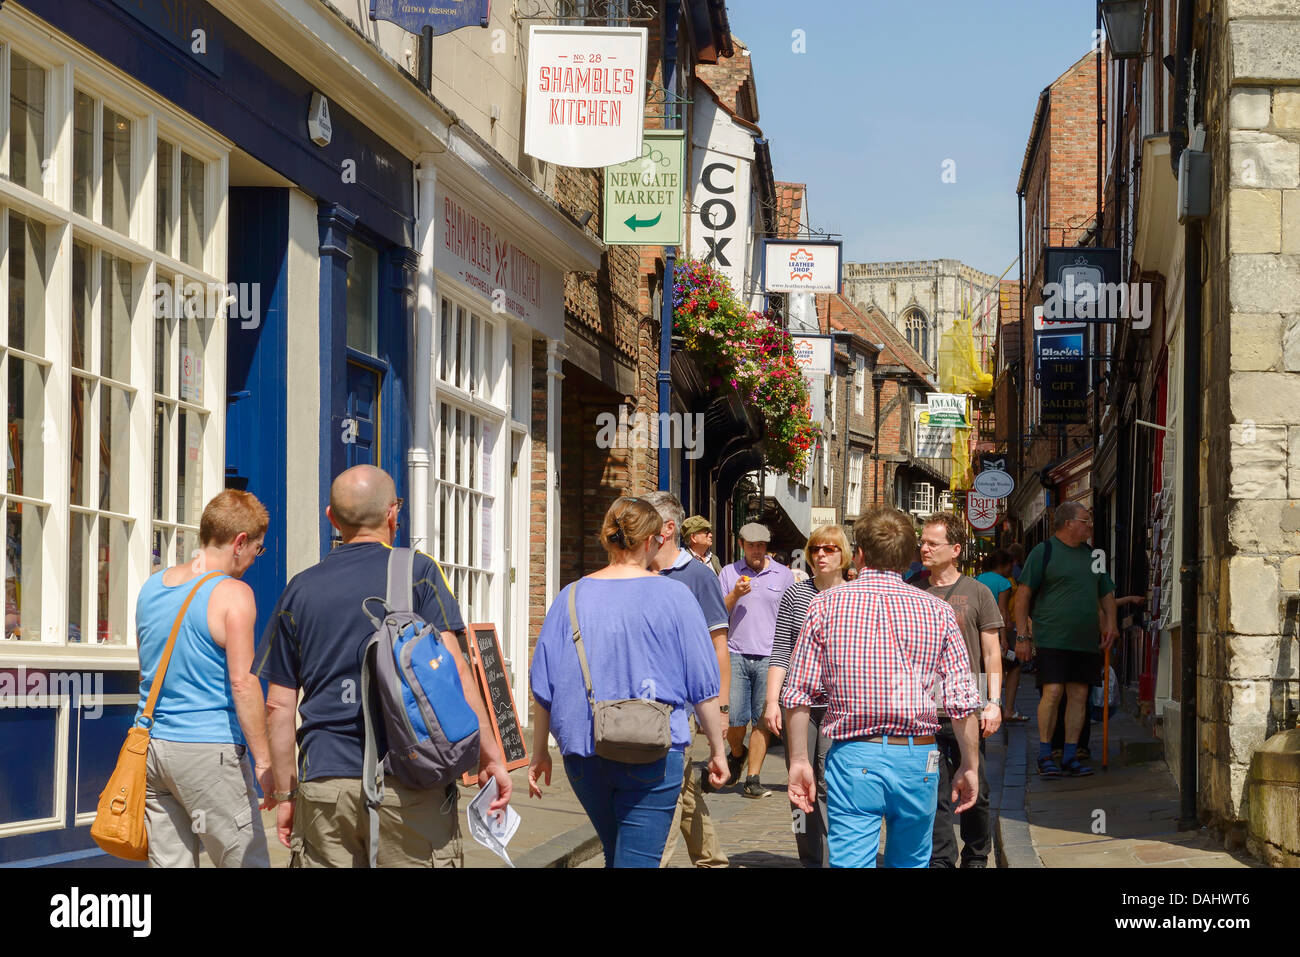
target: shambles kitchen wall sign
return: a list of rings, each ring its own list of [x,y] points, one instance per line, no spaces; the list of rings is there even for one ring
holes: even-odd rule
[[[769,240],[764,240],[763,261],[763,290],[769,293],[838,293],[842,292],[841,271],[841,242],[816,242],[808,240]]]
[[[467,26],[489,27],[490,18],[490,0],[381,0],[371,0],[369,16],[370,20],[383,20],[397,24],[410,33],[419,34],[424,26],[432,26],[434,36],[445,34]]]
[[[569,167],[600,168],[642,157],[647,47],[646,28],[548,26],[535,24],[529,27],[529,59],[524,152],[538,159]]]

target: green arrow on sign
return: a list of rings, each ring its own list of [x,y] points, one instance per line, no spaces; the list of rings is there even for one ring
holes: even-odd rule
[[[626,226],[634,231],[639,228],[647,228],[652,227],[658,224],[662,217],[662,213],[656,215],[653,219],[645,220],[640,220],[634,215],[628,218],[625,222]]]

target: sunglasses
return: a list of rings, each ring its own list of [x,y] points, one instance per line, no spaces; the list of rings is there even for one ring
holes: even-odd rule
[[[809,554],[813,555],[817,555],[823,552],[830,553],[839,553],[841,550],[838,545],[830,544],[814,545],[808,549]]]

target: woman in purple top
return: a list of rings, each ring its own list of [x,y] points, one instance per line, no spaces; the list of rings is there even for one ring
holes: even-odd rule
[[[660,514],[650,504],[635,498],[620,498],[609,508],[602,526],[601,541],[609,556],[608,566],[582,579],[575,604],[596,701],[642,697],[671,704],[672,749],[666,757],[648,764],[629,764],[595,756],[593,717],[572,633],[568,609],[569,590],[579,586],[577,582],[563,588],[550,608],[541,630],[530,669],[530,684],[536,703],[533,754],[528,773],[530,796],[541,797],[541,783],[550,784],[552,766],[548,737],[553,733],[561,751],[566,775],[601,839],[607,867],[659,867],[683,778],[685,748],[690,740],[686,709],[691,704],[710,744],[710,782],[721,787],[728,774],[718,701],[719,668],[706,623],[696,599],[684,584],[646,570],[662,543]]]

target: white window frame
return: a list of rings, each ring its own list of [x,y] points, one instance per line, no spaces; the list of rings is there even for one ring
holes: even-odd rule
[[[513,613],[504,607],[504,568],[505,491],[510,465],[512,437],[523,428],[513,420],[507,352],[514,342],[508,321],[493,313],[486,299],[442,291],[456,286],[451,280],[440,279],[435,326],[436,350],[432,371],[432,421],[428,551],[441,565],[467,623],[485,620],[503,624],[498,612]],[[464,335],[457,338],[457,362],[447,366],[455,381],[443,378],[443,355],[448,345],[443,334],[443,308],[449,310],[450,330],[456,329],[456,309],[464,311]],[[464,553],[465,561],[455,561],[455,537],[469,541],[470,521],[477,522],[475,544],[479,554]],[[468,456],[477,456],[477,488],[454,473],[457,452],[465,466],[461,474],[470,474]],[[478,349],[479,369],[465,370],[471,350],[470,333],[474,319],[479,321]],[[483,502],[488,502],[491,512],[490,542],[482,537]],[[490,467],[483,469],[484,428],[492,444]],[[471,434],[457,433],[457,411],[467,431],[474,416],[477,420],[478,430]],[[486,328],[492,328],[490,353],[486,346]],[[450,521],[455,525],[446,529],[448,546],[443,548],[444,526]],[[471,604],[467,584],[474,581],[474,599]],[[443,478],[443,453],[447,454],[447,478]],[[518,662],[512,661],[512,678],[519,674]],[[450,508],[444,508],[444,494],[450,497]],[[491,560],[481,561],[485,549]],[[444,430],[444,411],[450,415]],[[461,509],[473,501],[475,509]]]
[[[198,126],[191,118],[123,74],[90,57],[21,8],[6,9],[0,32],[0,170],[8,171],[9,50],[14,49],[47,70],[46,121],[47,171],[38,194],[0,176],[0,208],[7,225],[10,210],[45,226],[48,273],[44,306],[44,428],[53,438],[44,444],[43,494],[44,519],[40,539],[39,638],[4,643],[5,664],[58,660],[61,665],[136,667],[134,597],[150,573],[153,518],[154,287],[158,270],[204,286],[224,281],[226,269],[227,167],[231,144]],[[96,270],[100,252],[131,263],[132,294],[129,342],[129,375],[121,384],[130,401],[126,442],[112,451],[112,463],[130,462],[125,511],[109,514],[97,507],[73,507],[70,500],[72,261],[75,242],[90,246]],[[120,232],[72,211],[74,89],[90,94],[132,121],[131,205],[126,230]],[[110,576],[124,576],[125,620],[109,622],[110,635],[120,635],[122,643],[68,642],[70,530],[76,513],[113,516],[126,525],[125,554],[110,556]],[[154,249],[157,137],[163,136],[205,163],[202,269],[182,263]],[[206,380],[201,408],[208,421],[202,439],[200,481],[204,501],[221,488],[224,468],[225,321],[219,316],[207,319]],[[97,295],[87,319],[87,349],[96,349],[103,295]],[[101,187],[98,168],[93,173],[91,214],[97,212]],[[87,356],[88,378],[101,381],[98,353]],[[93,534],[84,570],[96,581],[94,560],[97,543]],[[7,320],[0,332],[0,355],[19,356],[7,344]],[[7,303],[7,245],[0,287]],[[98,458],[83,463],[83,470],[98,472]],[[98,160],[102,143],[96,121],[95,155]],[[97,623],[100,617],[93,606],[84,613]],[[174,433],[166,440],[175,449]]]
[[[860,450],[850,450],[848,463],[847,514],[855,515],[861,513],[862,475],[864,459],[864,452]]]
[[[855,413],[860,415],[865,414],[865,408],[866,356],[861,354],[855,354],[854,359],[855,364],[854,373],[854,407]]]

